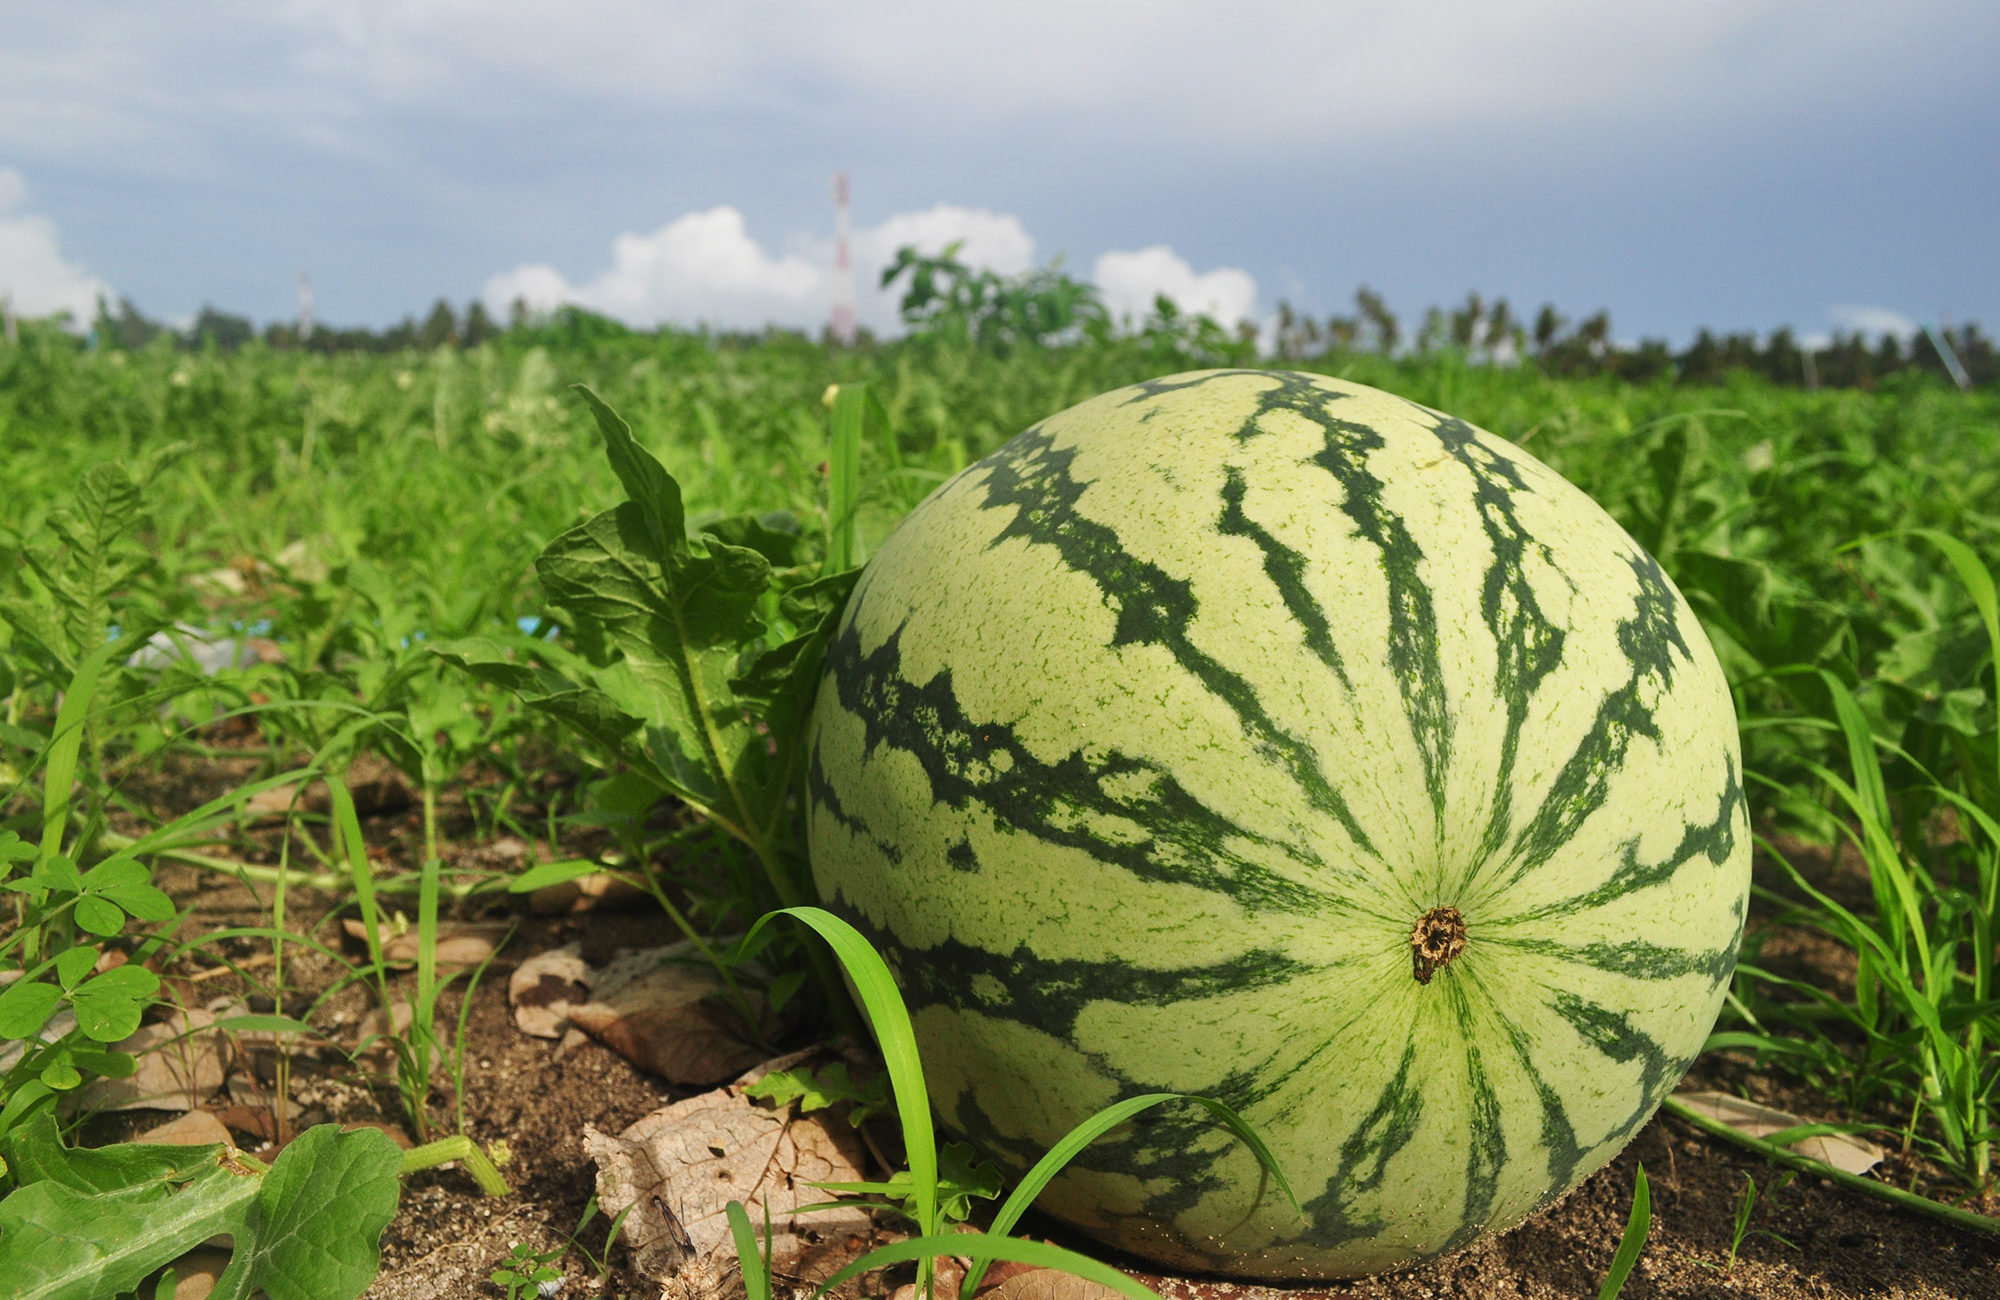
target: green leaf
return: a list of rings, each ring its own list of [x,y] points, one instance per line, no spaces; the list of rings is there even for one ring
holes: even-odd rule
[[[619,651],[636,691],[622,695],[621,704],[645,700],[647,755],[675,782],[682,797],[744,832],[763,821],[784,791],[768,771],[766,740],[729,686],[744,647],[760,643],[765,629],[755,607],[769,584],[771,565],[759,552],[710,538],[689,540],[678,483],[633,440],[628,426],[587,389],[577,389],[596,417],[611,462],[631,499],[561,535],[543,551],[536,566],[544,592],[574,619],[596,624]]]
[[[94,1300],[128,1291],[185,1251],[216,1235],[230,1236],[235,1254],[212,1294],[225,1300],[243,1300],[260,1290],[272,1300],[348,1300],[367,1287],[379,1268],[379,1237],[396,1207],[400,1154],[384,1133],[368,1128],[345,1134],[329,1124],[310,1129],[283,1152],[268,1173],[224,1162],[222,1146],[192,1148],[127,1145],[86,1152],[63,1149],[49,1115],[41,1113],[6,1136],[0,1146],[20,1185],[0,1203],[0,1276],[8,1279],[10,1300]]]
[[[61,893],[75,893],[81,890],[81,876],[74,864],[68,856],[57,853],[40,863],[34,873],[36,883],[42,887]]]
[[[39,1033],[50,1017],[63,993],[58,986],[37,980],[21,977],[0,991],[0,1040],[18,1040],[30,1038]]]
[[[771,1287],[768,1260],[755,1235],[745,1207],[740,1201],[732,1200],[726,1205],[726,1214],[746,1291],[746,1300],[771,1300]]]
[[[108,899],[139,919],[161,923],[172,920],[176,913],[170,897],[153,885],[150,869],[131,857],[115,857],[99,864],[83,874],[81,882],[84,892]]]
[[[508,882],[509,893],[526,893],[593,874],[602,869],[599,864],[589,859],[569,859],[561,861],[537,864],[519,873]]]
[[[67,1091],[75,1088],[81,1084],[82,1076],[72,1061],[59,1056],[43,1068],[39,1075],[42,1082],[56,1091]]]
[[[400,1151],[380,1129],[359,1129],[346,1134],[331,1124],[309,1129],[282,1153],[264,1178],[246,1218],[247,1243],[239,1233],[231,1263],[218,1280],[212,1300],[245,1300],[259,1289],[272,1300],[340,1300],[361,1294],[375,1278],[380,1266],[380,1235],[394,1214],[399,1196]]]
[[[802,753],[805,731],[824,667],[826,646],[836,630],[841,611],[860,571],[850,570],[816,580],[787,593],[780,604],[786,617],[803,630],[799,635],[756,656],[747,672],[731,680],[731,688],[763,719],[785,755]]]
[[[77,946],[60,953],[55,960],[55,968],[60,985],[65,990],[70,990],[93,969],[99,957],[98,949],[87,946]]]
[[[80,1030],[88,1037],[101,1042],[113,1042],[127,1037],[137,1029],[145,1006],[158,993],[159,978],[143,967],[129,963],[98,975],[80,985],[69,994]]]
[[[743,1089],[746,1096],[770,1101],[777,1107],[796,1101],[802,1114],[845,1102],[854,1104],[857,1109],[851,1118],[857,1125],[890,1102],[888,1075],[878,1075],[862,1085],[854,1081],[846,1064],[837,1060],[818,1072],[807,1070],[773,1070]]]
[[[74,913],[78,926],[89,933],[101,936],[116,936],[122,929],[125,922],[125,912],[115,904],[94,896],[84,895],[77,900]]]

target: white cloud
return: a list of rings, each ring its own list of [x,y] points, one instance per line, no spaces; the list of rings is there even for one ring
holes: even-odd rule
[[[613,240],[611,268],[578,285],[548,264],[528,263],[488,279],[481,295],[491,311],[504,314],[518,297],[537,312],[571,302],[642,327],[666,323],[727,329],[757,329],[772,324],[816,330],[828,320],[836,287],[831,239],[800,236],[782,256],[767,251],[749,232],[743,215],[733,207],[722,206],[676,218],[650,234],[622,233]],[[942,204],[923,211],[899,214],[851,235],[858,319],[878,332],[897,329],[901,284],[883,293],[879,276],[901,247],[912,244],[930,256],[959,241],[961,262],[1009,276],[1034,266],[1034,241],[1017,216]]]
[[[0,293],[10,296],[13,311],[21,317],[43,317],[67,310],[75,324],[85,326],[94,318],[99,295],[109,300],[115,297],[111,286],[62,254],[55,225],[48,217],[25,210],[27,189],[23,177],[13,168],[0,168]]]
[[[1886,307],[1870,305],[1844,304],[1832,307],[1828,314],[1836,329],[1859,333],[1872,339],[1885,333],[1906,341],[1915,335],[1922,326],[1904,313]]]
[[[1200,273],[1167,245],[1155,245],[1135,251],[1110,251],[1097,258],[1092,276],[1114,321],[1129,317],[1136,324],[1152,313],[1155,297],[1164,293],[1185,314],[1207,314],[1226,327],[1233,328],[1240,322],[1253,317],[1257,293],[1255,279],[1246,271],[1228,266]]]
[[[852,251],[856,267],[885,267],[901,247],[914,245],[923,254],[934,256],[956,241],[962,245],[956,256],[967,265],[1015,276],[1034,267],[1035,241],[1017,216],[938,203],[925,211],[895,215],[878,225],[854,233]]]

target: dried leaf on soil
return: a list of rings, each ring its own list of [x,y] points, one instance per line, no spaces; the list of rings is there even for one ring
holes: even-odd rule
[[[557,1037],[573,1024],[644,1070],[682,1086],[708,1086],[730,1078],[762,1059],[762,1050],[746,1041],[745,1026],[727,998],[724,983],[689,942],[621,953],[603,968],[584,965],[574,945],[530,958],[510,977],[509,993],[522,1031],[540,1037]],[[750,1002],[761,1014],[762,1000],[752,992]]]
[[[989,1300],[1117,1300],[1119,1293],[1099,1283],[1082,1279],[1056,1269],[1037,1268],[1014,1274],[995,1286],[982,1289],[979,1294]]]
[[[492,956],[499,944],[514,927],[509,922],[447,922],[439,926],[434,949],[437,969],[442,972],[476,967]],[[383,963],[392,966],[410,966],[416,963],[420,949],[419,935],[413,928],[384,936],[382,940]],[[355,919],[344,919],[343,930],[351,938],[366,941],[366,923]]]
[[[796,1215],[798,1207],[831,1199],[810,1183],[858,1181],[866,1177],[864,1147],[855,1132],[842,1122],[760,1107],[733,1088],[714,1090],[653,1112],[615,1138],[586,1127],[584,1150],[598,1165],[597,1184],[600,1206],[613,1217],[633,1206],[621,1233],[642,1272],[681,1291],[690,1300],[719,1295],[736,1284],[735,1255],[725,1212],[729,1200],[742,1201],[761,1235],[767,1210],[771,1221],[773,1272],[796,1277],[829,1274],[844,1260],[843,1243],[872,1231],[869,1215],[859,1207]],[[828,1256],[823,1269],[814,1268],[819,1256]]]
[[[1752,1137],[1761,1137],[1814,1122],[1780,1110],[1720,1092],[1700,1091],[1674,1094],[1676,1098],[1693,1109]],[[1841,1134],[1806,1137],[1791,1148],[1800,1154],[1851,1174],[1865,1174],[1885,1157],[1882,1149],[1860,1138]]]

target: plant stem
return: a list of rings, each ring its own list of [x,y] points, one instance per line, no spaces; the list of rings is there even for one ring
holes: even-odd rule
[[[1662,1104],[1662,1109],[1710,1134],[1757,1153],[1776,1164],[1818,1176],[1846,1188],[1955,1226],[1991,1236],[2000,1236],[2000,1220],[1910,1193],[1887,1183],[1851,1174],[1786,1148],[1749,1135],[1697,1111],[1670,1095]]]
[[[461,1162],[485,1194],[492,1196],[511,1195],[513,1190],[484,1151],[466,1135],[459,1134],[408,1149],[403,1154],[399,1173],[403,1175],[438,1167],[454,1160]]]
[[[249,863],[235,859],[203,854],[181,849],[159,849],[149,855],[268,884],[280,884],[331,892],[352,888],[352,881],[345,873],[307,872]],[[376,883],[378,892],[413,892],[423,887],[420,874],[389,878]],[[442,896],[456,900],[470,896],[481,888],[480,884],[447,883],[440,880],[437,886]],[[99,831],[98,842],[114,850],[128,848],[138,840],[107,829]]]

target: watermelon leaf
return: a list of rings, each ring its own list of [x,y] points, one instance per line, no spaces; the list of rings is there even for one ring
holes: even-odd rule
[[[400,1152],[378,1129],[343,1132],[327,1124],[305,1132],[267,1169],[222,1147],[117,1146],[92,1151],[63,1148],[52,1119],[44,1111],[8,1134],[3,1148],[18,1185],[0,1204],[0,1270],[20,1300],[84,1300],[126,1292],[185,1251],[220,1233],[231,1237],[235,1254],[212,1294],[238,1300],[261,1290],[273,1300],[340,1300],[361,1294],[379,1269],[379,1238],[397,1204]]]

